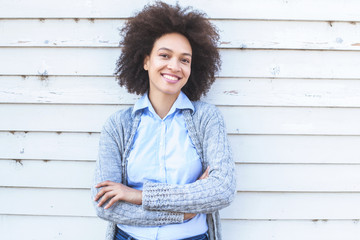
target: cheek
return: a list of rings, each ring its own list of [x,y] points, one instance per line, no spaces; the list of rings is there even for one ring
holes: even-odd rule
[[[152,67],[153,65],[153,69],[157,71],[161,70],[167,66],[164,62],[160,61],[154,61]]]
[[[190,76],[191,72],[191,66],[187,66],[183,68],[183,72],[185,76],[186,75],[188,78]]]

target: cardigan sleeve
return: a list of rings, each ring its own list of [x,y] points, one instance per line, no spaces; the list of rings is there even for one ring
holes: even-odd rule
[[[171,211],[189,213],[212,213],[229,205],[235,196],[236,187],[236,183],[234,171],[234,164],[231,151],[227,137],[227,134],[223,118],[218,109],[212,105],[206,105],[205,109],[198,109],[202,114],[199,128],[202,144],[203,157],[210,167],[209,177],[203,180],[199,180],[189,184],[184,185],[180,185],[161,183],[145,182],[143,186],[143,208],[147,210],[154,210]],[[197,131],[194,129],[189,129],[189,131]]]
[[[99,154],[97,159],[93,186],[91,188],[92,198],[93,200],[100,189],[94,187],[95,185],[103,181],[109,180],[115,182],[121,183],[122,175],[122,169],[121,165],[122,159],[121,149],[123,149],[123,135],[114,129],[120,125],[112,119],[109,119],[104,126],[100,136],[99,147]],[[100,218],[120,224],[143,226],[156,226],[174,223],[179,223],[183,222],[184,214],[180,213],[161,211],[154,211],[146,210],[140,205],[131,204],[123,201],[119,201],[114,204],[108,209],[104,209],[105,204],[99,208],[97,205],[98,201],[92,200],[97,214]]]

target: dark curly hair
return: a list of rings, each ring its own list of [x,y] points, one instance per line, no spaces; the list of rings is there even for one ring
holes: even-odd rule
[[[204,13],[187,8],[182,8],[178,5],[172,6],[162,2],[156,2],[155,4],[145,6],[143,10],[136,14],[133,18],[129,19],[121,31],[123,39],[120,43],[123,46],[121,55],[117,61],[115,74],[120,86],[125,86],[130,93],[143,94],[147,92],[149,88],[149,81],[148,72],[144,70],[143,66],[145,57],[150,55],[155,41],[165,34],[172,33],[178,33],[183,35],[189,40],[192,50],[192,57],[191,72],[188,81],[182,90],[191,101],[199,100],[201,96],[207,93],[211,85],[215,80],[215,74],[220,68],[221,62],[219,53],[217,49],[217,44],[219,39],[219,35],[216,28],[207,20]]]

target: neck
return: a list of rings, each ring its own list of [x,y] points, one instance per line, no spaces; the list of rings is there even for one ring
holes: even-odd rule
[[[167,115],[171,108],[174,103],[179,95],[180,94],[175,95],[159,94],[155,96],[154,95],[150,90],[149,93],[149,99],[155,111],[162,120],[166,115]]]

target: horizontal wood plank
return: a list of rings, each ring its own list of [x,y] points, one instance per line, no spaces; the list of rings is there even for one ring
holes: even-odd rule
[[[272,50],[251,50],[221,49],[220,52],[223,64],[222,65],[222,70],[217,74],[221,77],[288,78],[318,78],[325,79],[342,78],[358,79],[360,75],[360,51],[326,51]],[[36,75],[45,81],[49,75],[58,75],[113,76],[115,69],[115,64],[120,54],[121,49],[113,48],[0,48],[0,64],[3,66],[0,69],[0,75]]]
[[[24,159],[51,160],[66,160],[89,161],[95,161],[97,156],[99,133],[83,133],[39,132],[0,132],[0,158],[5,159],[15,159],[19,160]]]
[[[317,0],[319,1],[304,0],[300,2],[295,0],[281,1],[283,0],[251,0],[235,1],[237,0],[216,1],[198,0],[198,1],[184,0],[179,3],[183,6],[192,6],[196,9],[203,11],[211,18],[250,19],[273,19],[306,20],[322,20],[359,21],[360,19],[358,12],[360,8],[359,2],[355,0],[337,1]],[[130,1],[102,0],[93,0],[89,1],[81,0],[76,2],[69,0],[47,2],[43,0],[32,0],[31,2],[24,0],[19,0],[15,2],[10,0],[3,0],[0,15],[3,18],[102,18],[123,18],[131,16],[137,11],[141,10],[145,4],[155,1],[143,0]],[[177,0],[165,0],[166,3],[175,4]],[[27,11],[22,10],[27,8]]]
[[[357,204],[360,200],[360,193],[253,193],[244,192],[238,193],[231,206],[220,211],[223,219],[309,219],[360,219],[360,209]],[[82,216],[89,217],[95,215],[89,190],[72,189],[46,189],[16,188],[0,188],[0,214],[13,215],[33,215],[56,216]]]
[[[279,192],[360,192],[360,165],[337,165],[319,164],[315,165],[291,164],[236,164],[237,188],[238,191],[256,191]],[[36,187],[59,188],[90,188],[93,183],[93,177],[95,166],[94,162],[51,161],[9,160],[0,160],[0,168],[3,172],[0,176],[0,180],[1,186],[12,187]],[[66,171],[66,178],[62,177]]]
[[[315,136],[293,135],[229,135],[230,144],[231,144],[234,156],[234,161],[241,163],[305,163],[315,164],[319,163],[348,164],[360,164],[360,136]],[[84,161],[95,161],[97,156],[97,150],[99,137],[99,133],[71,133],[61,132],[57,133],[53,132],[0,132],[0,159],[14,159],[18,160],[27,159],[41,160]]]
[[[93,183],[93,177],[95,169],[95,162],[50,161],[37,161],[25,160],[21,161],[9,160],[0,160],[0,168],[3,172],[0,177],[0,182],[1,186],[10,187],[35,187],[58,188],[78,188],[89,189]],[[66,173],[66,177],[64,177],[64,173]]]
[[[96,216],[95,210],[93,206],[93,201],[89,190],[73,189],[43,189],[39,188],[35,189],[31,188],[0,188],[0,193],[2,197],[0,200],[1,205],[0,208],[0,214],[13,215],[24,215],[63,216],[81,216],[85,217]],[[63,172],[63,179],[67,176],[66,172]]]
[[[287,78],[332,78],[354,78],[358,79],[360,75],[360,69],[356,67],[360,64],[360,52],[356,51],[322,51],[278,50],[244,50],[224,49],[220,51],[223,63],[222,69],[218,76],[227,77],[261,77],[266,78],[270,77]]]
[[[48,47],[119,47],[120,35],[119,30],[124,24],[126,20],[122,19],[117,20],[113,19],[58,19],[0,19],[1,33],[3,34],[0,40],[0,46],[6,47],[4,46],[14,47],[18,46],[29,47],[31,46]],[[13,31],[13,29],[19,29],[20,27],[23,31]]]
[[[1,89],[0,92],[0,102],[17,103],[56,103],[79,104],[134,104],[138,98],[140,97],[134,94],[129,94],[124,87],[120,87],[114,77],[84,77],[78,76],[64,77],[66,76],[48,77],[46,80],[42,80],[41,77],[29,76],[0,76]]]
[[[269,239],[284,240],[292,239],[295,240],[301,240],[305,239],[310,240],[336,240],[340,239],[349,240],[356,240],[360,232],[357,220],[347,220],[343,221],[331,220],[327,221],[297,220],[290,221],[282,220],[263,221],[259,220],[228,220],[222,219],[222,228],[223,238],[229,240],[236,240],[240,239],[247,240]],[[6,240],[15,240],[27,238],[35,240],[47,240],[51,239],[66,240],[80,239],[85,238],[91,240],[104,239],[107,222],[94,217],[74,217],[32,216],[0,215],[0,233]],[[39,232],[43,233],[40,236]]]
[[[300,49],[345,50],[360,50],[360,24],[345,22],[335,22],[331,23],[327,22],[305,21],[273,21],[265,20],[261,21],[241,20],[210,20],[219,29],[220,37],[220,43],[219,47],[223,48],[262,49]],[[0,40],[0,46],[5,47],[114,47],[118,47],[121,39],[118,29],[122,28],[126,20],[122,19],[29,19],[0,19],[0,32],[2,36]],[[12,31],[21,27],[22,31]]]
[[[286,193],[280,192],[276,193],[254,192],[242,192],[237,194],[233,203],[227,208],[223,209],[220,213],[223,218],[228,219],[294,219],[312,219],[331,220],[329,219],[343,220],[360,219],[360,209],[358,206],[358,201],[360,201],[360,193]]]
[[[230,140],[236,161],[243,163],[308,163],[313,164],[318,163],[359,164],[360,162],[360,136],[327,136],[315,135],[311,136],[303,135],[230,135]]]
[[[228,133],[233,134],[317,134],[340,135],[360,135],[360,108],[314,108],[280,107],[224,107],[222,106],[218,108],[224,116],[227,127]],[[50,131],[63,132],[99,132],[106,119],[113,113],[121,109],[127,108],[123,105],[64,105],[42,104],[1,104],[0,113],[2,120],[0,127],[0,131]]]
[[[291,221],[281,220],[263,221],[251,220],[253,221],[245,220],[222,220],[222,228],[223,238],[227,240],[260,240],[258,239],[267,240],[305,240],[337,240],[341,239],[346,240],[357,240],[360,233],[359,222],[358,220],[350,220],[338,221],[334,220],[324,221],[320,220],[320,221],[315,220],[311,221],[306,220],[300,221],[293,220]]]
[[[211,88],[207,96],[201,99],[212,104],[234,106],[311,106],[334,107],[360,107],[360,80],[353,80],[341,79],[337,80],[325,79],[273,79],[251,78],[218,78]],[[0,76],[0,103],[50,103],[83,104],[134,104],[139,97],[134,94],[129,94],[124,87],[120,87],[113,77],[50,76],[44,81],[41,77],[31,76]]]
[[[360,24],[353,22],[340,22],[306,21],[277,21],[265,20],[261,21],[257,20],[253,21],[247,20],[224,20],[220,21],[212,20],[221,32],[220,48],[265,49],[299,49],[308,50],[312,49],[335,50],[359,50]]]
[[[95,217],[69,217],[47,216],[28,216],[6,215],[0,215],[0,233],[3,239],[10,240],[28,239],[37,240],[47,240],[51,239],[62,240],[69,240],[80,239],[95,240],[104,239],[107,222]]]
[[[360,165],[352,165],[304,164],[236,164],[237,182],[237,189],[240,191],[253,191],[302,192],[360,192]]]

